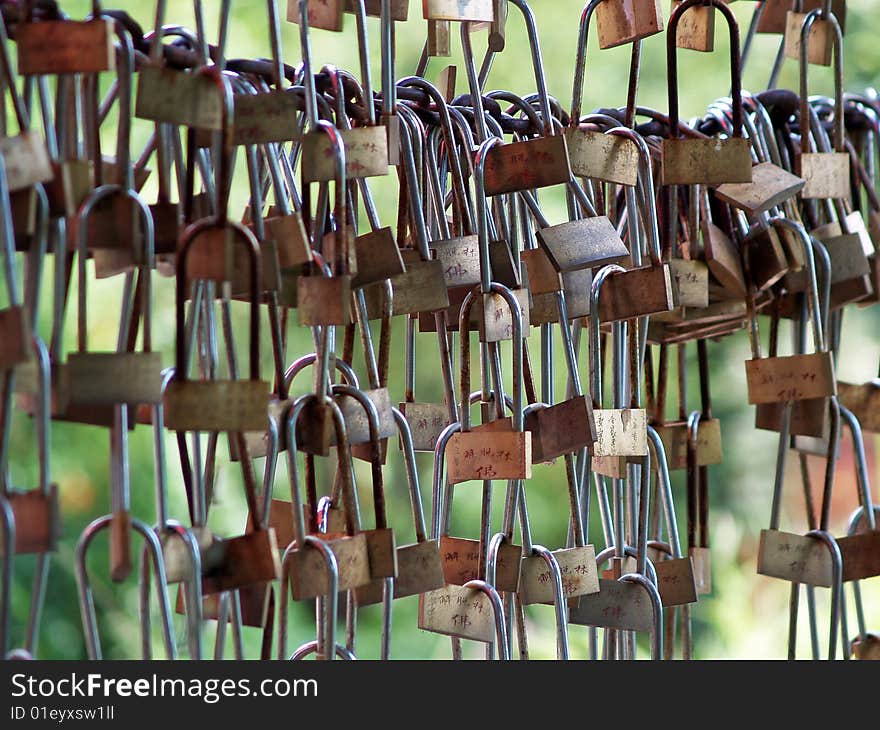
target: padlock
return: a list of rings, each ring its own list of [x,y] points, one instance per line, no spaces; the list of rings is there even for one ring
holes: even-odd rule
[[[806,585],[830,587],[842,586],[842,563],[839,549],[824,524],[804,535],[779,530],[782,481],[785,460],[782,456],[778,460],[770,525],[769,529],[762,530],[758,556],[758,573]],[[840,431],[840,410],[835,398],[830,398],[832,436],[828,442],[828,460],[826,466],[826,483],[833,478]],[[788,405],[782,412],[783,423],[780,429],[780,443],[787,441]],[[830,490],[825,491],[824,501],[830,497]],[[827,518],[823,517],[822,523],[827,522]],[[823,515],[827,514],[823,506]]]
[[[617,23],[608,23],[609,17],[617,14],[622,8],[612,6],[611,0],[596,0],[585,6],[580,20],[569,126],[565,131],[570,164],[573,174],[578,177],[589,178],[630,186],[636,185],[638,178],[639,151],[630,139],[616,135],[610,135],[599,130],[582,127],[583,121],[581,112],[590,20],[594,11],[598,11],[600,20],[605,15],[606,40],[614,45],[624,44],[626,40],[614,42],[613,38],[621,29]],[[655,10],[658,23],[657,33],[662,29],[662,17],[659,12],[659,2],[650,1],[640,3]],[[643,9],[632,16],[632,22],[640,22],[644,16]],[[632,76],[634,69],[635,57],[632,58],[630,72]]]
[[[569,166],[566,139],[561,134],[498,145],[492,145],[486,149],[484,164],[485,173],[484,180],[485,195],[492,196],[550,186],[570,183],[572,172]],[[477,164],[480,160],[479,154]]]
[[[590,450],[593,457],[642,458],[648,455],[647,436],[647,412],[633,401],[630,408],[602,409],[602,388],[599,319],[600,294],[606,281],[625,270],[616,265],[610,265],[598,270],[591,285],[590,354],[591,389],[593,396],[593,412],[596,424],[597,439]],[[639,371],[637,349],[631,334],[630,363],[634,373]],[[631,320],[628,325],[633,328],[637,327],[636,320]]]
[[[715,186],[725,183],[747,183],[752,181],[752,167],[748,141],[743,137],[742,130],[743,111],[741,93],[741,77],[738,27],[733,13],[722,0],[684,0],[673,12],[669,21],[667,44],[667,72],[669,96],[669,138],[662,141],[662,185],[679,185],[702,184]],[[677,60],[675,40],[680,19],[690,8],[710,6],[719,10],[727,22],[730,34],[733,113],[733,136],[726,138],[682,139],[679,126]]]
[[[804,18],[800,31],[802,46],[799,56],[800,123],[802,131],[801,136],[800,153],[797,158],[797,172],[806,183],[800,194],[805,199],[849,199],[851,195],[850,180],[850,159],[845,147],[845,134],[843,116],[842,65],[842,35],[839,24],[832,13],[825,19],[822,10],[813,10]],[[833,136],[834,151],[813,148],[813,137],[810,133],[811,120],[808,85],[808,62],[806,41],[812,29],[820,20],[827,25],[831,35],[834,52],[834,106],[835,114]]]
[[[855,456],[856,467],[855,471],[856,483],[860,511],[851,518],[846,535],[837,539],[843,565],[842,579],[845,583],[880,576],[880,533],[876,521],[877,509],[872,502],[871,489],[863,436],[859,422],[852,412],[840,404],[840,415],[850,430]]]
[[[163,400],[167,427],[177,431],[225,431],[234,433],[263,430],[266,424],[269,387],[260,377],[259,346],[259,284],[261,275],[258,245],[252,233],[243,225],[229,221],[224,214],[212,219],[204,219],[189,226],[182,234],[177,259],[176,292],[176,361],[174,378],[165,391]],[[251,342],[248,380],[189,380],[185,360],[185,303],[189,281],[205,278],[221,282],[227,281],[231,274],[226,264],[231,258],[231,248],[235,242],[247,249],[250,260],[250,312]],[[229,120],[231,97],[224,92],[226,120],[223,125],[227,154],[232,151],[229,142]],[[214,74],[215,83],[222,89],[228,88],[228,81],[215,70],[206,69],[203,73]],[[195,251],[193,262],[189,265],[189,258]],[[219,208],[225,210],[225,202]]]
[[[138,69],[138,86],[135,107],[135,116],[141,119],[198,129],[214,131],[222,131],[224,124],[224,116],[233,105],[231,84],[226,83],[222,94],[218,96],[216,83],[201,70],[179,70],[163,64],[162,40],[169,30],[164,27],[164,3],[158,9],[154,31],[151,39],[149,61]]]
[[[365,126],[344,130],[335,130],[345,144],[345,171],[347,176],[354,179],[388,175],[388,152],[386,127],[380,126]],[[301,165],[304,175],[304,182],[326,182],[334,179],[333,147],[325,135],[306,134],[303,138],[303,148]]]
[[[637,197],[647,240],[647,246],[650,262],[647,266],[641,265],[641,253],[631,249],[630,256],[635,268],[624,270],[619,267],[614,276],[608,278],[603,287],[604,296],[600,301],[599,316],[603,322],[613,322],[670,311],[679,304],[678,286],[670,265],[662,261],[655,198],[654,194],[647,191],[654,189],[651,157],[645,140],[637,133],[630,129],[620,127],[610,130],[608,134],[630,140],[637,146],[640,162],[640,179],[646,194]]]
[[[441,0],[423,0],[423,17],[430,21],[453,21],[477,23],[482,22],[492,22],[494,18],[494,6],[492,0]]]
[[[479,539],[462,538],[449,535],[449,525],[454,487],[447,473],[444,480],[444,466],[448,469],[447,457],[449,445],[453,437],[461,433],[461,424],[453,423],[440,435],[435,452],[435,467],[433,475],[433,499],[434,509],[431,533],[432,539],[438,539],[445,583],[449,585],[463,585],[470,580],[487,578],[487,562],[489,555],[489,538],[485,510]],[[513,592],[517,591],[520,574],[519,568],[522,548],[507,539],[495,548],[493,556],[493,585],[500,591]],[[498,428],[507,429],[511,428],[511,419],[501,419],[474,428],[487,434]],[[483,495],[485,501],[490,486],[484,480]],[[436,510],[442,499],[444,506],[442,513]],[[479,398],[478,392],[473,398]]]
[[[27,18],[16,28],[16,44],[18,52],[18,72],[23,75],[87,74],[113,70],[116,60],[113,38],[114,34],[114,20],[102,16],[101,3],[93,0],[91,18],[85,21],[61,20],[49,20],[33,21],[34,3],[27,4]]]
[[[258,294],[260,271],[258,247],[253,235],[241,225],[227,221],[223,223],[203,220],[187,228],[182,235],[178,259],[177,286],[177,332],[175,376],[164,394],[167,428],[178,431],[223,431],[234,432],[259,431],[264,428],[268,411],[269,385],[261,379],[258,348],[259,328]],[[211,233],[223,230],[224,224],[235,239],[249,250],[251,262],[251,289],[250,308],[251,344],[249,380],[188,380],[184,360],[184,307],[186,296],[186,283],[191,278],[201,278],[204,272],[187,270],[187,259],[201,237],[213,242],[219,239]]]
[[[801,12],[805,13],[821,7],[825,4],[825,0],[801,0],[800,7],[797,0],[762,0],[763,9],[756,29],[756,33],[765,33],[784,34],[786,30],[786,21],[788,12],[794,10],[799,7]],[[841,29],[845,32],[846,0],[832,0],[831,9],[841,25]]]
[[[496,643],[501,659],[510,659],[506,639],[506,624],[500,596],[494,587],[482,580],[473,580],[462,586],[448,585],[441,589],[419,595],[419,629],[487,643]]]
[[[570,509],[569,514],[573,532],[573,546],[553,551],[533,543],[527,521],[523,523],[524,541],[525,547],[519,570],[518,595],[523,604],[554,603],[558,608],[568,600],[599,591],[599,587],[594,546],[586,544],[585,531],[580,511],[579,492],[573,456],[566,455],[566,474]],[[490,549],[490,565],[493,560],[493,552],[497,552],[498,540],[493,539]],[[518,499],[525,502],[525,491],[520,484]],[[512,521],[507,526],[512,533]],[[505,540],[509,541],[508,535],[504,535]],[[525,510],[524,503],[519,509]]]
[[[152,350],[152,294],[151,279],[154,262],[152,223],[148,206],[136,192],[117,185],[106,185],[95,190],[81,206],[77,221],[77,246],[79,279],[78,298],[78,347],[76,352],[69,353],[64,368],[69,404],[86,406],[105,406],[119,403],[136,404],[155,404],[161,400],[161,354]],[[88,221],[91,213],[101,201],[113,199],[125,200],[138,212],[140,237],[143,244],[137,255],[138,265],[138,287],[141,297],[138,304],[143,320],[143,348],[141,352],[124,351],[125,342],[122,338],[117,346],[117,352],[89,352],[87,334],[86,273]]]
[[[832,65],[835,32],[830,20],[823,15],[814,23],[806,37],[801,33],[807,15],[811,12],[823,12],[822,8],[826,6],[831,7],[831,2],[823,2],[819,6],[812,9],[803,8],[803,12],[798,12],[791,10],[786,14],[784,34],[784,52],[786,57],[796,59],[800,57],[801,44],[806,44],[808,61],[811,64],[826,66]]]
[[[584,15],[588,18],[587,11],[595,11],[596,15],[599,44],[600,48],[605,49],[628,43],[632,43],[659,33],[664,29],[662,13],[659,0],[600,0],[588,4],[582,17],[582,32],[585,36]]]
[[[522,408],[514,404],[514,424],[512,430],[485,432],[470,428],[470,420],[466,412],[470,392],[469,337],[462,337],[461,350],[461,360],[462,430],[451,437],[448,472],[452,484],[472,480],[513,479],[526,479],[531,477],[531,433],[523,429]],[[513,342],[520,342],[522,338],[522,320],[518,302],[509,289],[499,284],[491,284],[491,292],[502,296],[513,313]],[[514,399],[521,392],[522,374],[522,348],[513,346]],[[460,326],[465,333],[470,311],[477,296],[478,288],[468,296],[462,306],[460,318]]]
[[[381,431],[380,419],[380,410],[373,401],[364,391],[349,385],[337,385],[330,387],[333,395],[344,395],[367,421],[367,435],[370,451],[373,498],[376,529],[362,529],[361,533],[366,537],[370,574],[372,581],[367,590],[388,578],[395,578],[397,574],[397,554],[393,529],[388,528],[385,507],[384,479],[382,469],[382,439],[389,436]],[[350,434],[354,435],[356,430],[350,426],[352,419],[346,414],[347,406],[340,406],[346,426],[346,435]],[[392,426],[396,429],[389,400],[381,410],[391,416]],[[387,390],[381,389],[385,394],[387,399]],[[349,446],[354,442],[349,439]]]
[[[796,224],[785,219],[773,219],[773,225],[785,227],[803,237],[803,246],[808,262],[811,319],[817,351],[809,354],[762,358],[753,295],[747,299],[749,304],[750,334],[753,358],[746,361],[746,370],[749,402],[753,404],[776,403],[828,397],[837,394],[833,360],[830,354],[823,346],[822,330],[813,261],[812,245],[803,230]]]
[[[285,580],[289,579],[293,599],[302,600],[328,594],[327,577],[322,556],[306,546],[306,532],[296,459],[296,441],[297,421],[307,412],[306,407],[312,401],[322,401],[323,408],[329,415],[336,436],[341,496],[345,511],[345,533],[320,536],[335,556],[338,566],[338,590],[348,590],[369,584],[371,580],[369,553],[366,536],[360,530],[360,515],[352,478],[349,448],[345,432],[345,422],[341,410],[330,397],[320,398],[312,394],[300,397],[293,404],[286,419],[289,470],[291,477],[291,506],[294,540],[286,550],[282,572]]]
[[[701,225],[701,231],[705,260],[711,274],[733,298],[744,298],[747,292],[740,252],[734,243],[724,230],[715,224],[712,219],[707,189],[703,187]]]
[[[655,541],[648,543],[663,556],[653,562],[657,580],[657,587],[663,607],[685,606],[696,602],[699,592],[699,582],[696,573],[696,562],[690,554],[683,556],[679,537],[671,484],[665,450],[660,436],[656,430],[648,426],[648,436],[652,463],[657,475],[655,499],[662,505],[666,523],[667,541],[663,543]]]
[[[641,573],[627,573],[616,579],[599,578],[599,592],[579,597],[569,608],[569,620],[571,624],[618,630],[651,633],[651,657],[658,660],[663,654],[663,608],[661,599],[655,583]],[[604,563],[610,556],[608,550],[596,557],[598,565]]]
[[[703,52],[714,52],[715,15],[713,6],[697,6],[681,18],[676,32],[676,47]],[[680,4],[681,0],[673,0],[671,10],[674,11]]]
[[[413,512],[416,542],[412,544],[396,547],[397,574],[393,581],[393,595],[395,599],[424,593],[443,588],[446,583],[443,570],[443,565],[437,541],[426,537],[426,530],[412,438],[407,421],[403,414],[395,408],[394,417],[399,430],[402,450],[406,466],[410,503]],[[358,606],[381,602],[382,598],[382,584],[375,581],[369,585],[356,589]]]

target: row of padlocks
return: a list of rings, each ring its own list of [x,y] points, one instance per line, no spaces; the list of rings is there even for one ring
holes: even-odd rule
[[[683,0],[664,19],[659,0],[589,0],[580,19],[570,110],[549,94],[534,17],[526,0],[423,0],[428,37],[415,75],[395,71],[395,24],[418,10],[405,0],[289,0],[286,19],[298,25],[299,62],[283,63],[279,3],[267,0],[270,58],[227,59],[230,1],[222,4],[219,43],[209,45],[201,1],[195,0],[196,31],[173,23],[178,4],[158,0],[153,31],[95,1],[87,20],[69,20],[54,3],[0,2],[0,86],[11,95],[14,123],[0,140],[0,216],[7,303],[0,313],[0,365],[3,369],[0,519],[0,655],[35,657],[46,592],[65,515],[50,465],[52,423],[64,420],[110,436],[110,507],[81,533],[73,557],[88,657],[102,658],[93,575],[108,568],[88,556],[98,534],[109,535],[111,581],[137,580],[145,635],[155,614],[167,656],[220,656],[229,625],[239,657],[244,626],[263,632],[263,658],[357,658],[357,610],[381,606],[380,658],[391,658],[391,635],[430,631],[450,636],[452,657],[462,657],[462,640],[485,643],[487,658],[528,657],[525,605],[553,605],[558,659],[569,659],[569,625],[589,627],[591,658],[635,659],[638,645],[653,658],[692,657],[691,614],[712,590],[708,469],[722,460],[721,427],[711,408],[709,343],[746,329],[752,348],[744,372],[758,428],[779,433],[777,471],[755,480],[773,508],[761,535],[757,571],[792,584],[789,655],[794,658],[800,589],[805,586],[813,655],[835,657],[880,658],[880,638],[868,631],[877,607],[862,604],[858,581],[880,575],[880,541],[861,430],[880,431],[880,382],[838,383],[835,368],[845,308],[877,302],[880,202],[875,187],[880,139],[880,97],[843,94],[843,0],[767,0],[757,4],[747,34],[723,0]],[[679,114],[678,48],[712,51],[716,18],[730,34],[730,76],[703,117],[685,123]],[[591,24],[601,47],[632,46],[627,107],[583,114],[584,69]],[[532,478],[557,459],[563,463],[568,499],[559,500],[556,519],[569,525],[566,543],[551,549],[535,542],[527,504]],[[780,530],[786,458],[825,458],[825,488],[796,533]],[[665,33],[669,108],[661,112],[636,105],[642,38]],[[153,432],[156,511],[144,516],[131,510],[130,430]],[[238,535],[209,527],[219,461],[239,467],[246,500]],[[10,429],[15,412],[33,417],[38,437],[38,487],[9,484]],[[858,482],[848,526],[832,535],[831,502],[842,431],[852,436]],[[778,33],[781,43],[766,92],[744,92],[741,76],[755,33]],[[111,307],[119,303],[115,350],[94,350],[89,284],[115,282]],[[350,71],[312,61],[310,35],[343,29],[345,19],[361,65]],[[481,524],[468,539],[451,534],[452,497],[459,489],[482,490]],[[528,96],[484,89],[493,61],[530,65]],[[23,555],[37,556],[27,624],[11,621],[12,584]],[[390,524],[383,479],[391,462],[407,478],[410,521]],[[426,64],[460,41],[468,93],[455,96],[454,65],[429,83]],[[315,604],[315,640],[289,647],[291,601]],[[370,191],[371,178],[397,176],[397,208],[381,210]],[[669,472],[686,471],[686,542],[680,535]],[[810,96],[809,69],[833,66],[835,97]],[[555,223],[543,209],[539,190],[563,190],[568,219]],[[700,407],[688,409],[685,359],[695,346]],[[396,599],[418,595],[418,625],[392,622]],[[776,88],[784,58],[799,63],[799,90]],[[529,47],[504,50],[507,25],[525,23]],[[372,78],[367,32],[381,34],[381,79]],[[242,219],[228,205],[233,184],[247,186],[250,201]],[[132,153],[132,120],[154,125],[145,148]],[[173,300],[157,307],[157,277],[174,277]],[[154,330],[174,328],[173,353],[153,348]],[[420,480],[416,453],[433,453],[433,478]],[[442,383],[442,402],[417,399],[427,382]],[[816,610],[815,588],[830,589],[830,616]],[[599,514],[603,546],[589,536],[590,509]],[[405,368],[403,391],[388,389],[390,369]],[[366,462],[372,483],[357,488],[355,462]],[[288,347],[297,328],[310,333],[306,350]],[[488,49],[479,64],[471,44],[488,32]],[[779,346],[781,321],[790,321],[792,347]],[[105,150],[108,117],[115,120],[115,150]],[[172,511],[170,493],[185,493],[187,511]],[[145,199],[150,163],[159,193]],[[278,459],[286,459],[289,482],[275,479]],[[566,379],[565,393],[553,394],[557,370]],[[432,368],[416,367],[416,341]]]

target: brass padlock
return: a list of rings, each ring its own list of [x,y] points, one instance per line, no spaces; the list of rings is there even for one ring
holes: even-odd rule
[[[78,350],[69,354],[63,371],[70,405],[104,406],[122,403],[132,404],[158,404],[162,397],[161,354],[152,350],[152,291],[151,282],[154,256],[149,207],[136,192],[114,185],[106,185],[92,192],[81,207],[77,221],[77,246],[79,281],[78,332]],[[87,332],[86,273],[88,221],[91,213],[101,201],[114,199],[125,200],[139,213],[140,239],[144,242],[137,256],[140,299],[139,306],[144,322],[142,351],[92,352],[88,351]]]
[[[753,358],[746,361],[746,373],[750,404],[785,402],[828,397],[836,394],[836,384],[832,356],[824,347],[814,269],[810,266],[809,271],[809,290],[811,298],[811,319],[817,351],[809,354],[762,358],[753,295],[749,296],[750,335]],[[812,244],[800,225],[784,219],[774,219],[773,224],[793,231],[801,238],[808,260],[812,262]]]
[[[452,484],[470,480],[522,479],[531,477],[531,433],[524,430],[521,404],[514,403],[514,422],[512,430],[487,432],[471,429],[467,410],[470,394],[470,369],[469,365],[470,337],[463,336],[461,342],[461,389],[462,429],[450,439],[449,450],[448,478]],[[515,343],[522,340],[522,319],[518,302],[510,290],[499,284],[491,284],[490,293],[500,294],[505,300],[513,313],[512,336]],[[516,346],[512,348],[513,357],[514,397],[516,401],[521,400],[522,366],[522,348]],[[460,318],[460,329],[466,333],[471,309],[477,298],[477,289],[468,296],[462,306]]]
[[[599,46],[603,49],[634,42],[661,32],[664,26],[662,12],[659,0],[605,0],[595,6]],[[586,26],[582,18],[582,37],[586,34]]]
[[[399,429],[402,450],[406,464],[410,503],[413,510],[416,542],[412,544],[396,547],[397,574],[393,581],[393,595],[395,599],[424,593],[442,588],[446,585],[441,557],[437,541],[426,537],[426,531],[412,439],[406,419],[401,412],[395,410],[395,420]],[[358,605],[367,605],[380,602],[383,598],[382,589],[383,582],[374,581],[371,585],[356,589]]]
[[[821,10],[814,10],[805,16],[800,32],[802,45],[799,55],[800,123],[803,131],[801,135],[801,151],[797,158],[797,173],[806,181],[800,195],[806,199],[849,199],[851,195],[850,158],[845,146],[845,135],[843,114],[842,67],[842,32],[836,19],[831,13],[826,20]],[[806,41],[812,29],[820,19],[830,29],[834,54],[834,110],[833,151],[820,149],[814,151],[813,137],[809,132],[812,125],[811,120],[808,85],[808,61]]]
[[[360,515],[353,483],[349,447],[346,437],[344,418],[340,409],[329,396],[320,397],[313,394],[299,397],[291,408],[286,420],[286,432],[288,447],[288,460],[291,483],[291,510],[293,522],[293,540],[286,549],[282,567],[283,582],[289,581],[294,600],[301,600],[329,594],[332,575],[328,575],[325,556],[307,544],[307,534],[297,466],[297,423],[307,412],[306,405],[318,403],[328,415],[337,440],[338,471],[345,514],[345,533],[319,535],[335,557],[338,572],[336,576],[337,590],[348,590],[369,584],[371,580],[369,553],[366,536],[360,530]]]
[[[667,185],[703,184],[716,186],[725,183],[747,183],[752,181],[752,164],[749,141],[743,137],[742,128],[743,111],[741,92],[741,77],[738,27],[733,13],[722,0],[684,0],[673,12],[669,21],[667,44],[667,73],[669,96],[669,138],[662,141],[662,184]],[[675,42],[678,25],[683,15],[691,9],[710,5],[719,10],[727,22],[730,35],[733,120],[733,136],[725,138],[682,139],[679,124],[677,62]]]
[[[488,22],[492,22],[494,18],[494,6],[492,0],[467,0],[463,2],[459,0],[423,0],[423,17],[430,21]]]

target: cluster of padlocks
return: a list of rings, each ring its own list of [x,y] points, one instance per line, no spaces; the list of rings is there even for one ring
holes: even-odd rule
[[[807,590],[814,656],[820,654],[814,588],[831,589],[827,656],[880,658],[880,638],[869,632],[858,581],[880,575],[880,541],[861,432],[880,430],[880,383],[837,383],[835,361],[845,307],[877,302],[880,201],[874,187],[880,136],[880,97],[843,93],[843,0],[766,0],[758,4],[746,35],[723,0],[683,0],[664,19],[659,0],[590,0],[581,15],[570,111],[549,94],[537,29],[527,0],[423,0],[428,37],[414,76],[395,73],[394,25],[416,11],[407,0],[288,0],[287,20],[298,25],[300,62],[282,62],[279,3],[267,0],[270,59],[230,59],[224,54],[231,2],[223,2],[219,43],[209,45],[200,1],[195,0],[196,31],[169,22],[159,0],[152,32],[96,1],[86,20],[69,20],[54,2],[2,2],[1,87],[11,95],[17,131],[0,137],[0,229],[8,303],[0,312],[3,465],[14,412],[34,417],[39,438],[39,486],[14,488],[5,469],[0,505],[0,652],[14,658],[34,657],[47,582],[64,517],[50,466],[52,421],[89,425],[110,434],[111,505],[80,536],[74,556],[87,655],[102,657],[88,557],[95,535],[109,533],[111,580],[139,575],[142,612],[158,611],[167,654],[203,658],[204,626],[215,621],[218,644],[247,625],[263,631],[263,657],[356,658],[357,610],[378,603],[382,611],[381,658],[389,658],[395,599],[419,595],[418,626],[393,623],[396,632],[430,631],[450,636],[454,658],[467,640],[486,643],[488,657],[528,656],[523,606],[555,605],[557,656],[569,658],[568,625],[589,626],[592,658],[635,658],[641,633],[653,659],[692,656],[690,612],[711,589],[708,467],[722,461],[721,430],[711,405],[707,343],[746,329],[753,350],[744,370],[757,427],[779,433],[770,525],[761,535],[757,572],[792,583],[790,656],[794,656],[800,586]],[[678,111],[677,48],[712,51],[716,15],[730,33],[730,86],[700,119],[684,122]],[[627,107],[582,114],[584,66],[591,23],[601,48],[632,46]],[[567,543],[552,550],[533,541],[527,506],[530,478],[555,459],[563,461],[568,496],[557,512],[569,525]],[[788,454],[824,456],[827,466],[821,505],[808,500],[804,531],[780,531],[783,477]],[[483,88],[510,23],[525,23],[529,45],[513,57],[531,60],[535,93],[524,97]],[[133,427],[154,433],[156,522],[131,511],[128,434]],[[208,525],[218,460],[237,462],[248,505],[239,535],[220,534]],[[665,32],[669,105],[664,113],[636,105],[641,39]],[[858,489],[847,534],[830,533],[830,503],[843,425],[855,443]],[[121,298],[116,350],[90,348],[88,284],[100,278],[116,281]],[[741,66],[756,32],[781,34],[768,91],[752,94],[741,89]],[[346,18],[362,60],[357,72],[312,63],[310,34],[342,30]],[[174,349],[165,362],[153,344],[154,276],[174,277]],[[465,482],[482,491],[482,522],[476,539],[450,535],[452,495]],[[407,483],[413,524],[389,525],[382,477],[386,463],[403,459]],[[10,621],[11,586],[19,555],[38,559],[27,627]],[[291,600],[316,604],[317,638],[295,649],[287,645]],[[468,94],[454,95],[454,66],[432,84],[424,77],[429,57],[445,56],[460,37]],[[670,384],[670,353],[682,361],[695,342],[701,404],[688,410],[684,367]],[[670,476],[673,469],[687,470],[686,545],[680,538]],[[378,210],[369,179],[389,174],[400,183],[397,209]],[[354,460],[370,464],[373,519],[362,521]],[[809,66],[834,66],[835,98],[809,95]],[[542,210],[539,189],[564,190],[568,220],[553,223]],[[381,34],[381,92],[373,87],[367,31]],[[800,64],[798,93],[775,87],[785,57]],[[131,154],[132,119],[156,125],[144,150]],[[239,179],[250,192],[243,219],[229,211],[230,189]],[[415,382],[442,380],[443,402],[418,401]],[[102,125],[116,108],[115,154],[101,154]],[[504,487],[502,530],[491,530],[493,481]],[[420,485],[415,452],[433,452],[433,480]],[[597,550],[588,534],[591,503],[599,512],[605,546]],[[297,326],[311,332],[310,351],[289,351],[290,334]],[[405,393],[388,391],[389,368],[405,362]],[[331,484],[320,490],[316,460],[329,457],[336,467]],[[415,372],[415,341],[433,353],[431,372]],[[188,514],[170,514],[169,490],[185,491]],[[564,397],[554,398],[554,359],[567,375]],[[478,66],[471,39],[488,31],[488,50]],[[290,489],[275,484],[275,464],[286,456]],[[159,196],[144,199],[148,162],[155,170]],[[52,312],[50,336],[38,334],[41,302]],[[857,631],[847,624],[847,583],[857,607]],[[792,349],[778,345],[781,321],[791,322]],[[679,398],[676,420],[666,420],[669,389]],[[174,612],[185,615],[185,640],[175,636]],[[769,347],[761,348],[758,319],[769,327]],[[64,335],[74,330],[77,346],[65,352]],[[262,345],[271,346],[271,365],[260,362]],[[248,355],[238,363],[236,338]]]

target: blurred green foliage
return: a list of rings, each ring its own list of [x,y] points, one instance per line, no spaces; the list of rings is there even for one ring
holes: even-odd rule
[[[712,534],[714,591],[692,610],[697,658],[785,656],[788,585],[755,575],[758,532],[768,519],[775,458],[774,434],[754,430],[752,409],[746,405],[743,360],[749,357],[747,337],[742,333],[710,346],[714,414],[723,421],[725,463],[711,469]],[[53,422],[51,478],[60,485],[65,536],[52,561],[39,647],[40,657],[72,659],[85,656],[73,568],[76,540],[89,521],[109,510],[109,439],[105,430]],[[88,560],[106,658],[138,657],[141,629],[135,580],[117,586],[109,580],[106,534],[96,540]],[[533,0],[548,87],[564,108],[569,106],[581,3],[573,0]],[[713,100],[728,93],[727,39],[719,18],[714,55],[680,51],[682,117],[699,114]],[[564,545],[568,514],[564,469],[560,464],[537,467],[526,491],[535,540],[555,549]],[[858,90],[875,83],[880,65],[877,17],[872,0],[850,0],[845,69],[847,89]],[[583,109],[624,105],[629,63],[629,47],[599,51],[593,30],[590,35]],[[506,50],[494,62],[487,88],[532,93],[536,87],[521,14],[511,6]],[[878,357],[876,317],[871,309],[848,313],[840,377],[860,382],[873,376]],[[221,534],[234,535],[243,531],[246,511],[238,466],[227,462],[225,439],[221,439],[219,471],[209,524]],[[451,655],[447,638],[417,630],[415,597],[395,602],[392,652],[395,657],[445,658]],[[152,433],[141,425],[130,434],[132,513],[152,525],[156,518]],[[265,4],[259,0],[234,0],[227,55],[231,58],[264,56],[269,52]],[[121,288],[118,278],[89,283],[92,347],[110,347],[115,340]],[[644,41],[639,104],[666,110],[665,33]],[[35,436],[29,419],[17,411],[11,438],[11,473],[14,486],[30,487],[36,484]],[[413,540],[405,479],[399,451],[391,448],[386,480],[390,518],[401,545]],[[312,32],[313,64],[358,68],[353,17],[348,16],[345,34]],[[396,26],[397,78],[413,73],[421,51],[426,27],[417,2],[411,2],[410,21]],[[159,278],[155,285],[155,347],[163,350],[166,365],[173,359],[173,280]],[[434,335],[418,336],[417,389],[419,401],[442,400]],[[16,560],[13,611],[13,646],[24,636],[34,559],[22,556]],[[533,657],[554,656],[554,614],[549,606],[526,609]],[[778,42],[776,37],[757,36],[744,77],[745,90],[764,89]],[[456,494],[452,534],[476,537],[481,499],[477,487],[463,485]],[[361,610],[356,653],[365,658],[378,657],[380,618],[378,606]],[[167,437],[171,515],[185,522],[187,513],[175,441]],[[839,532],[855,503],[850,453],[845,447],[834,518]],[[315,637],[312,604],[291,607],[289,648]],[[383,224],[394,223],[397,197],[395,176],[371,181]],[[391,396],[403,399],[403,322],[394,323]],[[795,530],[804,530],[799,486],[787,483],[787,519]],[[140,0],[106,4],[127,11],[147,28],[153,24],[153,4]],[[357,468],[359,492],[366,525],[372,522],[369,468],[361,461]],[[431,59],[426,77],[433,81],[449,62],[459,65],[459,93],[466,91],[456,30],[453,59]],[[290,323],[289,361],[313,349],[309,334],[295,326],[295,315]],[[284,59],[293,64],[300,62],[298,26],[283,23]],[[231,205],[233,218],[243,210],[248,196],[244,165],[238,165]],[[430,509],[431,455],[417,456],[427,518]],[[191,4],[174,2],[165,21],[194,27]],[[556,190],[541,197],[552,222],[564,220],[564,202]],[[811,93],[831,93],[831,72],[812,67]],[[378,20],[368,20],[374,80],[379,81]],[[274,495],[289,499],[288,463],[280,458]],[[219,0],[204,1],[209,38],[216,39]],[[135,121],[132,148],[137,155],[151,131],[151,125]],[[585,655],[586,629],[570,628],[573,656]],[[116,124],[114,110],[101,131],[106,151],[114,149]],[[878,587],[864,586],[869,620],[877,620]],[[245,628],[246,657],[259,656],[259,631]],[[797,64],[786,60],[780,84],[796,89]],[[70,17],[83,17],[91,5],[84,0],[62,2]],[[755,4],[741,1],[733,5],[744,32]],[[684,517],[683,474],[673,474],[681,525]],[[691,404],[698,403],[693,346],[689,348]],[[68,351],[75,346],[75,315],[68,313],[65,335]],[[42,297],[41,333],[48,338],[50,296]],[[591,542],[604,547],[593,498]],[[163,656],[155,609],[152,623],[154,656]],[[496,487],[493,527],[498,527],[504,485]],[[175,616],[180,654],[186,655],[182,617]],[[216,623],[205,624],[206,651],[210,654]],[[556,393],[565,392],[561,354],[558,359]],[[819,595],[820,626],[826,626],[827,596]],[[329,486],[333,465],[322,465],[320,485]],[[244,332],[241,305],[234,304],[238,332]],[[481,646],[466,645],[466,656],[481,656]],[[475,37],[476,52],[483,54],[485,33]],[[295,386],[297,394],[310,386],[306,375]],[[800,654],[807,655],[805,627],[801,632]],[[155,199],[155,180],[146,187],[147,200]],[[263,370],[267,373],[271,360],[264,346]],[[50,290],[52,268],[48,268],[43,287]],[[236,343],[243,357],[243,336]]]

